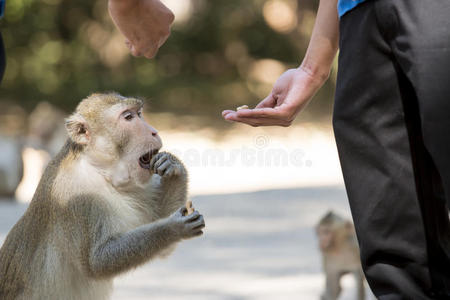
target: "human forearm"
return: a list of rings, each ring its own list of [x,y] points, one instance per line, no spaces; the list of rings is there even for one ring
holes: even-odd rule
[[[339,29],[339,22],[337,10],[337,0],[321,0],[320,3],[314,27],[308,48],[302,63],[300,67],[318,81],[322,83],[325,82],[329,75],[333,61],[338,49]]]
[[[228,110],[223,111],[222,114],[225,120],[244,123],[253,126],[290,126],[296,117],[298,113],[302,111],[327,79],[329,77],[330,69],[338,48],[339,29],[338,28],[337,0],[320,0],[317,16],[313,31],[307,51],[303,61],[300,67],[295,69],[291,69],[282,74],[275,83],[270,94],[264,99],[253,109],[243,109],[238,111]]]

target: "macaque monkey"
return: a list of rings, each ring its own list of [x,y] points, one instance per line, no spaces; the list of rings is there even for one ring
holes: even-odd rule
[[[363,300],[365,297],[364,277],[361,266],[359,252],[359,248],[354,230],[353,224],[332,212],[328,212],[320,221],[316,227],[316,231],[323,260],[323,267],[326,278],[326,284],[325,291],[322,295],[322,300],[336,300],[341,292],[341,286],[340,281],[342,276],[351,273],[355,276],[357,288],[357,300]]]
[[[2,200],[1,198],[9,199],[13,198],[16,189],[20,182],[23,175],[23,160],[21,155],[21,151],[23,146],[23,142],[15,138],[4,136],[0,134],[0,148],[1,146],[0,154],[0,201]]]
[[[40,149],[44,150],[50,154],[50,157],[54,157],[60,150],[67,139],[67,132],[63,126],[59,126],[64,123],[65,113],[58,109],[58,108],[47,102],[40,102],[29,115],[28,123],[27,146],[36,149]]]
[[[10,232],[0,251],[0,299],[5,300],[61,300],[108,299],[112,291],[112,281],[115,276],[134,268],[154,258],[165,254],[179,241],[201,235],[205,224],[202,216],[196,211],[186,216],[187,171],[181,162],[171,153],[157,151],[163,146],[156,130],[142,119],[142,101],[132,98],[126,98],[116,94],[94,94],[82,101],[78,106],[75,113],[65,121],[69,137],[65,145],[56,157],[49,164],[43,175],[29,208]]]

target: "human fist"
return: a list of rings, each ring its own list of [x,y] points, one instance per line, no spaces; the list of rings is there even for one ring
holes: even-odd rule
[[[116,26],[125,37],[127,45],[134,56],[144,56],[147,58],[153,58],[156,54],[158,50],[164,43],[170,35],[170,27],[174,20],[174,15],[160,0],[109,0],[108,4],[109,12]]]

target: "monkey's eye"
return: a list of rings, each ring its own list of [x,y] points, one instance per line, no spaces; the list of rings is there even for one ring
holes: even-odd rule
[[[134,118],[133,113],[131,112],[125,112],[124,115],[123,114],[125,120],[130,121]]]

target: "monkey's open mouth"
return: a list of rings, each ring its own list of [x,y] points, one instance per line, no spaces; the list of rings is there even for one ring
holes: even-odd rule
[[[150,163],[153,156],[158,153],[159,149],[154,149],[146,153],[139,158],[139,165],[144,169],[150,169]]]

